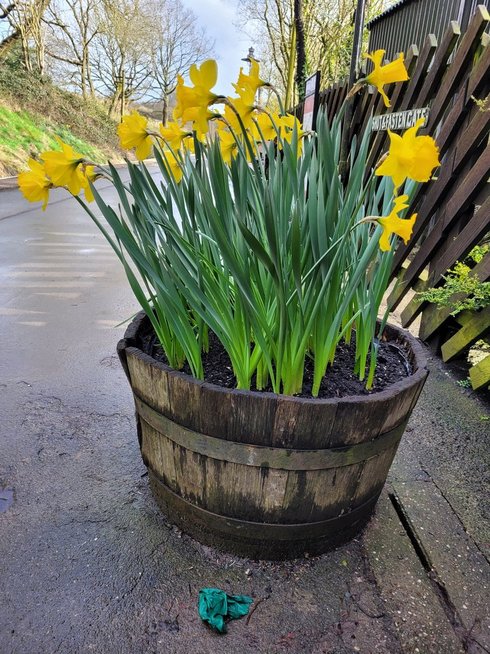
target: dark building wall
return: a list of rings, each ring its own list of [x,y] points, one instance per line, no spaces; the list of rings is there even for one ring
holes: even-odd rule
[[[393,59],[398,52],[407,52],[410,45],[415,44],[420,48],[429,32],[433,34],[440,40],[448,24],[452,20],[458,21],[464,32],[469,18],[473,15],[477,5],[482,4],[490,9],[490,0],[400,0],[400,1],[369,22],[367,26],[369,30],[369,51],[380,49],[386,50],[386,58]]]

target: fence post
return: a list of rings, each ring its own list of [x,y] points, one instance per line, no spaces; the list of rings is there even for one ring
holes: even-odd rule
[[[347,92],[351,89],[356,79],[362,41],[362,34],[364,23],[364,17],[366,0],[358,0],[354,20],[354,28],[353,43]],[[341,149],[340,154],[340,174],[344,184],[348,174],[348,152],[351,135],[350,133],[353,114],[354,98],[349,98],[346,102],[343,125]]]

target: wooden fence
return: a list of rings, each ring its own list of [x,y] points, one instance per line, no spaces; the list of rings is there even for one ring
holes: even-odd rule
[[[429,35],[421,48],[411,46],[405,56],[410,78],[408,82],[396,84],[387,89],[391,102],[390,113],[413,108],[430,107],[428,121],[421,133],[433,134],[439,146],[442,164],[431,182],[418,187],[411,209],[419,213],[409,245],[400,244],[395,255],[393,277],[398,277],[398,283],[388,299],[394,309],[403,302],[402,324],[407,327],[421,314],[420,336],[424,341],[445,329],[451,310],[421,301],[416,292],[441,285],[444,281],[442,277],[458,260],[462,260],[490,230],[490,197],[488,186],[490,163],[489,133],[490,129],[490,37],[485,31],[490,23],[490,15],[484,5],[478,5],[464,35],[454,20],[449,24],[439,44],[434,35]],[[490,330],[490,307],[480,312],[461,316],[462,328],[441,347],[444,360],[452,359]],[[350,135],[361,134],[368,128],[371,116],[386,113],[381,96],[367,86],[355,99]],[[320,101],[331,119],[339,109],[347,93],[347,82],[340,82],[320,93]],[[388,146],[387,132],[373,132],[369,162],[370,167],[374,166]],[[490,384],[490,355],[470,377],[477,387]],[[490,278],[490,253],[472,271],[482,282]],[[301,117],[301,104],[295,111]]]

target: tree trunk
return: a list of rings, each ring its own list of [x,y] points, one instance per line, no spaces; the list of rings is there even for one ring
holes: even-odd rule
[[[166,95],[164,95],[162,99],[162,121],[163,125],[166,125],[167,120],[168,108],[168,99]]]
[[[90,63],[88,59],[88,54],[87,57],[87,79],[89,87],[90,93],[91,98],[95,98],[95,90],[93,82],[91,70],[90,65]]]
[[[21,29],[21,38],[22,50],[24,65],[26,69],[29,73],[32,72],[32,66],[29,49],[28,38],[27,34]]]
[[[42,15],[40,14],[33,14],[31,29],[31,36],[35,53],[35,65],[40,75],[43,76],[45,65],[45,39],[41,23]]]
[[[294,19],[296,35],[296,55],[297,59],[296,72],[296,82],[298,93],[299,103],[304,100],[305,93],[306,71],[306,58],[305,37],[303,20],[302,15],[302,0],[294,0]]]
[[[111,118],[115,117],[116,112],[116,108],[118,105],[120,100],[121,92],[120,86],[118,85],[114,92],[114,94],[110,102],[108,113],[109,118]]]
[[[39,32],[39,41],[37,44],[37,65],[41,76],[43,76],[45,68],[45,47],[43,35]]]
[[[120,69],[121,91],[121,95],[120,118],[121,123],[123,120],[125,105],[125,97],[126,93],[125,82],[126,82],[125,75],[125,57],[123,51],[122,56]]]
[[[85,53],[83,53],[82,58],[80,70],[81,82],[81,86],[82,96],[85,101],[87,98],[87,91],[86,87],[87,85],[87,73],[86,60]]]

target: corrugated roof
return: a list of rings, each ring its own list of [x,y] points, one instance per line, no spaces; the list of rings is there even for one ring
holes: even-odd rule
[[[387,9],[377,16],[369,21],[366,26],[369,30],[371,26],[380,20],[384,18],[400,8],[402,6],[407,5],[414,0],[399,0],[396,2]]]

